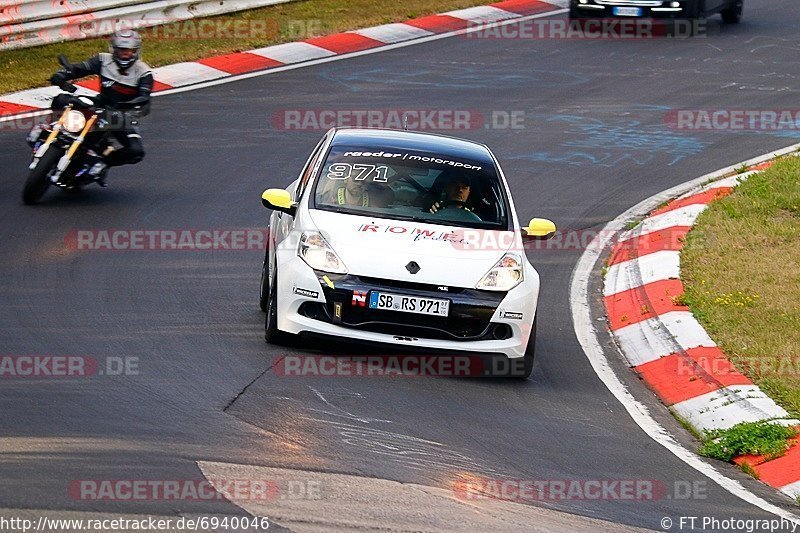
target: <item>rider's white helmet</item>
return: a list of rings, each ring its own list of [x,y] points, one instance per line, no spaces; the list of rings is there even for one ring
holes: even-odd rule
[[[109,43],[109,48],[113,58],[114,62],[118,65],[120,69],[126,70],[132,66],[140,57],[142,44],[142,38],[136,31],[127,29],[115,32],[111,37]],[[119,54],[119,50],[128,49],[133,50],[134,54],[130,58],[122,59]]]

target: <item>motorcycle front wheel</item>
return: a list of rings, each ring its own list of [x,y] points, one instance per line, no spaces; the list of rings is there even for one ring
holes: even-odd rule
[[[37,203],[44,195],[50,184],[50,177],[51,171],[55,168],[63,154],[63,151],[51,146],[39,161],[36,167],[30,171],[24,185],[22,196],[23,203],[27,205],[32,205]]]

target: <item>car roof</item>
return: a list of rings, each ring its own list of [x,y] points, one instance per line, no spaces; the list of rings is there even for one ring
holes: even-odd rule
[[[332,143],[332,147],[350,147],[404,150],[463,158],[481,162],[494,167],[494,162],[489,148],[483,144],[468,140],[431,133],[400,130],[380,129],[344,128],[336,130]]]

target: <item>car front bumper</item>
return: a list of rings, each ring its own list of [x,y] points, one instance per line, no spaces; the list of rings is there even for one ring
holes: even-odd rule
[[[674,0],[680,5],[674,6],[672,1],[648,0],[587,0],[584,4],[573,0],[572,6],[580,18],[619,18],[624,19],[651,18],[683,19],[689,18],[694,10],[693,2],[686,0]],[[635,8],[639,10],[639,15],[631,15],[619,14],[616,8],[622,8],[623,12],[630,8]]]
[[[539,286],[538,276],[532,268],[526,270],[526,280],[507,293],[450,287],[445,291],[438,287],[360,276],[327,274],[310,269],[301,259],[294,256],[278,266],[278,329],[293,334],[308,333],[383,344],[389,344],[414,349],[428,349],[444,352],[466,352],[503,355],[510,358],[518,358],[524,355],[536,310]],[[370,310],[367,302],[372,291],[451,300],[448,318],[394,311]],[[366,295],[366,302],[362,305],[356,295]]]

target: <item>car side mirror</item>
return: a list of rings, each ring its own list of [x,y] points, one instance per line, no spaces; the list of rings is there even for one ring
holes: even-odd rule
[[[282,212],[289,214],[290,216],[294,216],[298,205],[292,201],[290,193],[283,189],[266,189],[262,195],[262,203],[265,208]]]
[[[535,218],[530,220],[529,224],[524,229],[524,233],[523,238],[539,240],[546,240],[552,238],[556,231],[556,225],[550,220],[538,218]]]

